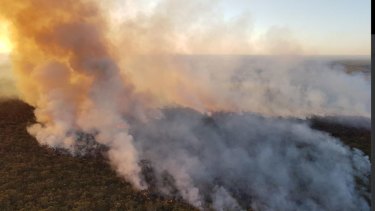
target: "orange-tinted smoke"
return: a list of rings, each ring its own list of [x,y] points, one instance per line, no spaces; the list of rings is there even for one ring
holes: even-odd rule
[[[76,92],[84,91],[77,88],[85,83],[89,83],[92,77],[104,77],[105,72],[99,64],[88,64],[88,62],[111,57],[103,32],[105,25],[104,20],[93,2],[69,0],[63,1],[37,0],[14,1],[12,0],[2,0],[0,9],[0,13],[11,23],[12,41],[14,48],[12,53],[13,63],[13,68],[15,72],[22,97],[32,105],[36,105],[40,97],[40,85],[44,85],[42,81],[37,81],[36,74],[40,65],[50,61],[61,63],[69,67],[67,80],[72,86],[77,86]]]
[[[64,86],[60,82],[59,87],[69,87],[69,96],[74,103],[79,102],[80,97],[88,94],[87,86],[94,80],[101,80],[109,71],[117,72],[118,66],[108,68],[103,66],[109,65],[97,61],[108,59],[115,60],[115,56],[112,51],[112,47],[106,36],[107,28],[105,19],[95,1],[79,1],[73,0],[61,1],[39,0],[27,0],[23,1],[3,0],[0,10],[4,17],[11,22],[13,49],[13,67],[17,80],[17,85],[22,98],[29,103],[36,106],[41,103],[43,89],[52,89],[42,80],[53,80],[54,76],[48,79],[38,76],[40,66],[51,61],[61,63],[68,67],[66,79]],[[188,75],[176,70],[181,67],[176,63],[169,65],[160,60],[147,75],[138,74],[137,69],[128,71],[137,73],[137,77],[133,79],[137,90],[150,93],[159,102],[158,106],[173,104],[191,107],[201,111],[210,110],[217,110],[227,106],[220,105],[214,99],[204,85],[193,79]],[[128,52],[120,56],[122,60],[131,60],[144,46],[134,46],[120,52]],[[123,83],[132,94],[134,88],[128,79],[122,74]],[[141,42],[136,36],[132,36],[128,41],[128,46]],[[158,53],[162,45],[156,45],[154,53]],[[132,106],[122,102],[122,107]],[[127,67],[123,65],[124,73]],[[152,76],[153,72],[158,74]],[[150,91],[149,87],[154,87]],[[142,79],[138,80],[141,75]]]
[[[61,148],[65,148],[75,153],[81,153],[76,149],[77,141],[77,133],[81,132],[95,134],[95,141],[110,148],[108,154],[111,163],[118,172],[138,188],[144,188],[140,176],[140,170],[137,153],[133,145],[133,139],[127,132],[128,126],[123,116],[145,117],[145,108],[150,104],[145,96],[134,92],[134,86],[122,75],[105,34],[106,28],[105,20],[95,2],[89,1],[66,0],[62,1],[40,0],[27,0],[23,1],[3,0],[1,5],[0,12],[11,23],[12,37],[14,48],[12,55],[13,67],[22,98],[35,107],[35,115],[38,123],[31,125],[28,130],[41,144]]]

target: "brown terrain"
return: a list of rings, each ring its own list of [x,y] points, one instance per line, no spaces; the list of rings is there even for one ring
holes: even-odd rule
[[[113,171],[102,155],[84,157],[74,157],[46,147],[41,147],[34,138],[27,133],[26,126],[34,121],[33,108],[19,100],[2,100],[0,104],[0,210],[194,210],[194,208],[180,200],[175,200],[156,195],[148,191],[136,191]],[[327,122],[317,117],[311,120],[311,127],[324,131],[338,138],[351,147],[355,147],[370,155],[370,142],[371,132],[366,129],[355,128]]]

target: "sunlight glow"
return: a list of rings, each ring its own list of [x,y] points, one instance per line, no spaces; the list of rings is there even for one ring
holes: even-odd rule
[[[0,53],[3,54],[9,54],[12,50],[12,44],[9,38],[10,37],[9,28],[8,24],[4,22],[0,22]]]

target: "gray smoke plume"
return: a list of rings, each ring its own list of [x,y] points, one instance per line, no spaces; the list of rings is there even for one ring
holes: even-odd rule
[[[296,57],[248,60],[243,57],[224,58],[220,61],[204,58],[206,62],[164,55],[179,52],[217,52],[242,53],[251,48],[252,42],[248,40],[250,21],[243,14],[229,21],[220,15],[219,0],[178,2],[170,0],[160,1],[147,14],[137,14],[121,22],[121,30],[114,36],[96,1],[1,0],[0,14],[11,21],[15,47],[12,56],[17,83],[22,99],[34,106],[37,123],[28,127],[28,132],[34,136],[40,144],[59,149],[66,149],[74,155],[83,154],[98,146],[104,146],[109,162],[118,173],[138,189],[151,189],[160,194],[183,199],[200,209],[211,208],[218,210],[238,210],[250,207],[257,210],[369,210],[367,185],[370,172],[369,159],[357,150],[352,150],[327,134],[310,129],[307,124],[279,117],[308,117],[312,115],[352,115],[370,117],[370,82],[360,74],[347,74],[339,68],[320,63],[302,62]],[[272,36],[268,33],[265,37],[266,48],[272,51],[286,45],[291,53],[302,50],[287,36]],[[164,109],[174,105],[175,109]],[[202,13],[199,17],[191,14]],[[219,111],[232,111],[225,114]]]
[[[171,56],[167,58],[141,57],[135,60],[128,66],[130,74],[140,87],[153,93],[169,93],[169,95],[161,95],[160,99],[166,99],[164,105],[174,104],[190,107],[203,112],[210,110],[221,110],[245,112],[249,111],[271,116],[307,117],[314,115],[323,116],[327,115],[334,116],[358,116],[366,118],[371,118],[371,83],[368,79],[368,75],[359,71],[351,74],[346,73],[345,67],[337,65],[332,67],[331,62],[307,57],[259,56],[217,56],[202,55],[198,56]],[[155,85],[152,78],[148,79],[146,75],[155,75],[160,71],[160,81],[174,80],[169,76],[181,75],[195,82],[178,81],[181,83],[169,86],[168,82],[153,89],[151,86]],[[187,103],[185,99],[190,99]],[[178,98],[174,96],[183,96]]]
[[[237,210],[251,207],[256,210],[369,210],[368,200],[370,192],[362,190],[368,183],[370,168],[369,160],[358,150],[351,150],[343,145],[340,141],[326,134],[310,129],[307,124],[288,119],[268,118],[253,114],[218,113],[211,116],[202,115],[192,110],[178,108],[164,110],[162,118],[140,125],[133,122],[130,132],[136,139],[135,145],[141,158],[149,161],[154,171],[153,185],[164,194],[175,196],[174,187],[178,190],[177,194],[195,206],[202,208],[207,206],[206,202],[211,201],[215,210]],[[171,176],[169,189],[165,182],[166,174]],[[357,187],[356,180],[361,180],[364,187]]]

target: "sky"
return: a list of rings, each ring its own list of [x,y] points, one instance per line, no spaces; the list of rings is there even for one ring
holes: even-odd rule
[[[249,10],[254,23],[254,33],[259,34],[263,33],[273,26],[286,27],[293,33],[293,36],[306,46],[312,49],[311,54],[319,54],[340,55],[344,54],[355,55],[371,55],[371,0],[243,0],[236,1],[236,4],[230,3],[234,1],[225,0],[225,11],[228,16],[232,16],[238,14],[245,9]]]
[[[271,27],[280,27],[288,30],[295,40],[302,44],[305,50],[305,54],[316,55],[371,55],[371,35],[370,31],[371,19],[371,0],[222,0],[222,9],[225,17],[230,18],[243,13],[247,14],[252,22],[252,32],[254,37],[260,36],[266,33]],[[10,34],[7,26],[4,22],[0,20],[0,53],[9,53],[11,50]],[[137,0],[137,5],[140,2],[145,5],[156,2],[152,0]],[[114,0],[121,4],[125,4],[135,0]]]

